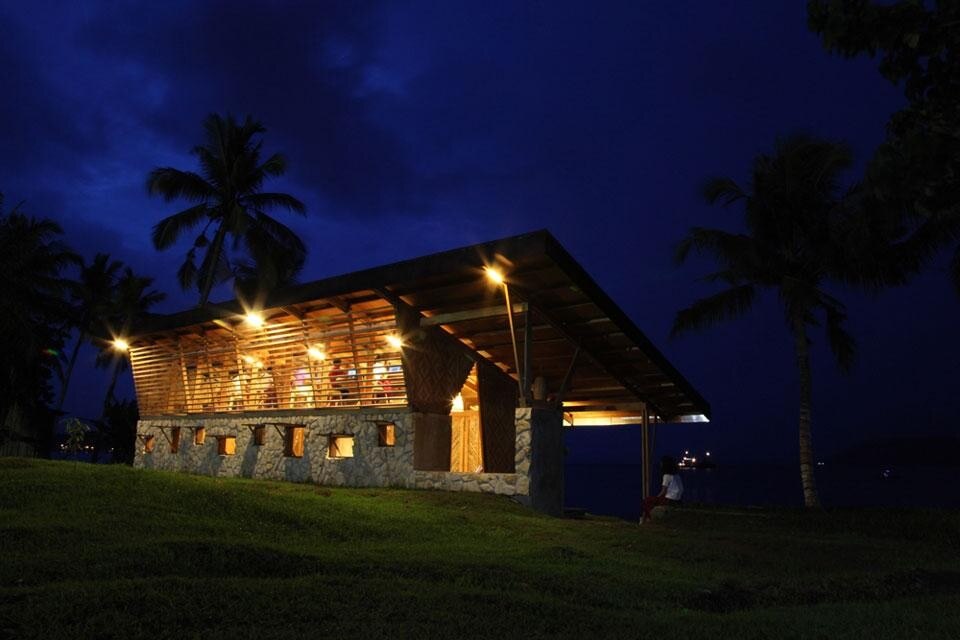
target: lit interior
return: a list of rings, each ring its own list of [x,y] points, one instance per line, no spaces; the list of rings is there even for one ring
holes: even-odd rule
[[[328,458],[350,458],[354,457],[354,440],[353,436],[345,435],[329,435]]]
[[[483,468],[482,441],[479,406],[477,367],[474,365],[461,390],[454,399],[451,415],[451,456],[450,471],[455,472],[481,472]]]
[[[392,423],[382,423],[378,425],[378,446],[385,447],[390,447],[395,446],[396,440],[395,425]]]
[[[141,415],[173,415],[407,404],[402,363],[403,342],[399,339],[393,306],[377,300],[351,306],[348,312],[332,307],[294,315],[285,310],[249,314],[230,322],[222,320],[180,333],[139,340],[130,352]]]
[[[217,436],[218,446],[218,455],[225,456],[235,455],[236,451],[236,436],[221,435]]]
[[[284,436],[284,455],[287,457],[294,457],[299,458],[303,456],[304,452],[305,430],[303,426],[286,426]]]

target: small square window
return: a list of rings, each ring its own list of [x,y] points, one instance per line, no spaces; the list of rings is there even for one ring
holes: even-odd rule
[[[143,438],[144,446],[144,453],[152,453],[154,450],[156,439],[155,435],[148,435]]]
[[[254,427],[252,431],[253,435],[253,444],[257,446],[262,446],[265,444],[265,440],[266,430],[265,425],[259,425]]]
[[[328,458],[352,458],[354,455],[354,440],[353,436],[347,435],[329,435],[328,454]]]
[[[205,441],[205,427],[195,427],[194,430],[194,445],[203,445]]]
[[[396,439],[395,436],[395,423],[378,423],[378,446],[383,447],[391,447],[395,446]]]
[[[303,457],[304,449],[304,427],[300,426],[287,426],[285,431],[284,454],[287,457],[294,457],[298,458]]]
[[[172,427],[170,435],[170,452],[174,454],[178,453],[180,445],[181,433],[181,427]]]
[[[236,451],[236,436],[231,436],[223,435],[221,436],[217,436],[218,446],[218,455],[224,456],[235,455]]]

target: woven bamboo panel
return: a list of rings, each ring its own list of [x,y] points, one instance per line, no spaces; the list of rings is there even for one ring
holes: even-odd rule
[[[419,327],[419,314],[405,306],[400,306],[400,328],[410,346],[403,353],[410,404],[416,411],[449,415],[454,397],[459,393],[474,364],[455,339],[439,329],[431,327],[423,329]]]
[[[259,328],[241,322],[229,329],[210,326],[187,328],[176,334],[167,334],[131,347],[130,354],[141,415],[175,415],[406,404],[406,392],[400,350],[387,340],[398,333],[392,306],[384,303],[350,311],[328,308],[299,317],[281,312],[265,312],[266,322]]]

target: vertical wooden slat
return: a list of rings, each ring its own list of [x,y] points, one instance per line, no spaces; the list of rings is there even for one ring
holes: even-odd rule
[[[154,344],[140,344],[130,354],[142,415],[185,414],[220,412],[261,411],[286,408],[294,404],[299,408],[405,404],[407,393],[404,370],[391,372],[390,367],[401,363],[401,351],[387,346],[386,336],[397,333],[396,315],[388,302],[379,307],[368,305],[351,313],[325,308],[311,315],[265,313],[268,322],[260,329],[238,326],[217,329],[199,326],[191,333],[184,330],[154,337]],[[329,359],[340,358],[357,372],[353,379],[344,381],[349,389],[349,405],[325,394],[328,386],[324,373],[329,365],[311,358],[307,352],[315,339],[323,342]],[[373,367],[379,360],[382,364],[379,381],[373,378]],[[308,385],[303,378],[306,373],[311,377]],[[237,371],[237,378],[229,377],[232,370]],[[297,389],[299,383],[310,390]]]

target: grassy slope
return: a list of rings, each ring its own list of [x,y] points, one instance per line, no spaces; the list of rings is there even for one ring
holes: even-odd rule
[[[194,637],[201,638],[345,637],[638,637],[717,638],[732,637],[960,637],[960,513],[840,512],[806,515],[794,512],[687,509],[670,513],[664,521],[643,527],[612,520],[563,521],[539,516],[500,497],[399,490],[352,490],[259,481],[207,478],[103,466],[0,459],[0,637]]]

